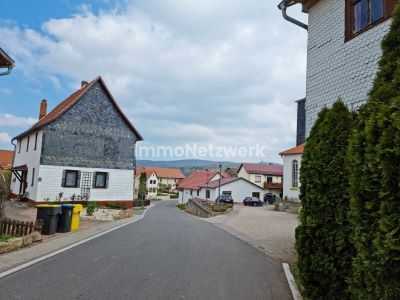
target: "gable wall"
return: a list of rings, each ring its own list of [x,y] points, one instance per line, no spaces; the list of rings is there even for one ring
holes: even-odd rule
[[[135,135],[121,117],[107,96],[100,83],[96,83],[92,87],[73,107],[57,120],[44,128],[44,139],[41,160],[41,164],[46,165],[67,166],[97,168],[124,169],[133,169],[135,157],[135,143],[137,139]]]
[[[381,54],[380,46],[382,39],[389,29],[390,20],[381,24],[345,43],[345,0],[320,0],[309,11],[308,59],[307,68],[306,113],[306,134],[308,135],[320,111],[326,106],[330,106],[340,97],[352,109],[356,108],[367,100],[367,95],[372,86],[373,80],[377,70],[377,64]]]

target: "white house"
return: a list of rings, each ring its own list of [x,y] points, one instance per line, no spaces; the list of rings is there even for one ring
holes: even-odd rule
[[[57,200],[66,201],[86,201],[119,202],[124,205],[131,206],[134,196],[134,176],[132,171],[135,164],[135,145],[142,137],[121,110],[102,79],[99,77],[90,83],[82,82],[81,88],[75,92],[54,108],[51,112],[47,113],[47,103],[44,99],[40,105],[39,121],[29,129],[14,138],[15,152],[12,170],[13,174],[11,188],[12,193],[21,197],[37,203]]]
[[[283,198],[286,198],[290,201],[299,202],[300,186],[300,173],[302,156],[304,151],[304,144],[292,148],[284,151],[280,153],[283,160]]]
[[[325,107],[331,105],[340,97],[351,109],[355,109],[368,100],[368,93],[372,87],[381,54],[381,41],[388,31],[390,26],[392,13],[398,0],[365,0],[361,1],[347,0],[283,0],[279,6],[283,12],[286,19],[308,30],[307,65],[306,100],[305,104],[306,116],[306,135],[308,135],[320,111]],[[286,15],[286,8],[296,4],[302,4],[304,12],[308,14],[308,26]]]
[[[279,196],[282,190],[282,183],[283,169],[282,165],[271,163],[242,163],[239,168],[237,176],[246,179],[251,182],[263,188],[269,192],[272,192]]]
[[[152,198],[156,197],[159,190],[162,189],[166,189],[171,192],[175,192],[177,190],[177,186],[180,181],[185,178],[185,177],[181,170],[177,168],[170,168],[150,167],[146,167],[138,166],[136,169],[136,178],[135,182],[136,186],[136,191],[138,191],[140,178],[141,174],[144,173],[146,174],[146,185],[148,197]]]
[[[184,203],[193,198],[199,198],[211,201],[216,201],[219,195],[231,195],[235,203],[241,203],[247,197],[256,197],[262,200],[264,196],[264,194],[268,192],[258,185],[242,177],[230,177],[225,174],[220,175],[218,172],[206,171],[195,171],[179,184],[180,193],[179,196],[179,202]]]

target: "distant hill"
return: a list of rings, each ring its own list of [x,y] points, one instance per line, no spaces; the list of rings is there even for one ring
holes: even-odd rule
[[[180,168],[185,175],[189,175],[192,171],[202,169],[218,169],[220,163],[222,164],[222,169],[224,170],[227,168],[238,168],[240,165],[240,163],[227,161],[223,162],[219,162],[209,160],[191,159],[186,160],[164,161],[142,160],[137,160],[137,166],[153,167],[176,168]]]
[[[164,161],[141,160],[137,160],[137,166],[153,167],[180,168],[185,175],[190,174],[193,170],[204,169],[218,169],[220,162],[213,161],[207,160],[191,159],[186,160]],[[238,168],[240,165],[240,163],[232,162],[221,162],[223,170],[227,168]]]

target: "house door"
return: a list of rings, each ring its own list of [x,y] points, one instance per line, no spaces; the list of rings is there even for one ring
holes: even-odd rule
[[[27,187],[27,170],[23,170],[22,172],[21,170],[21,178],[19,191],[19,195],[24,195],[26,191]]]

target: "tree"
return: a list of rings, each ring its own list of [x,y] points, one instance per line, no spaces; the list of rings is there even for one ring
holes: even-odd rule
[[[0,219],[4,218],[5,216],[5,203],[8,198],[10,191],[11,176],[11,172],[7,171],[0,170]]]
[[[143,173],[140,175],[139,182],[139,188],[138,197],[142,204],[142,207],[144,202],[144,201],[146,197],[147,188],[146,187],[147,177],[145,173]]]
[[[302,202],[302,210],[300,216],[301,223],[296,230],[296,247],[298,254],[298,265],[300,281],[304,289],[304,296],[308,299],[338,299],[342,300],[349,299],[347,280],[351,272],[351,261],[354,254],[350,239],[351,227],[348,218],[349,205],[348,178],[348,169],[346,165],[348,142],[351,132],[353,116],[342,102],[338,101],[329,109],[322,110],[317,121],[314,126],[306,143],[300,171],[301,187],[300,198]]]
[[[354,299],[400,299],[400,293],[400,156],[400,7],[397,7],[390,30],[382,43],[383,54],[379,63],[379,69],[367,103],[360,110],[350,142],[349,156],[352,172],[350,179],[351,205],[351,219],[354,229],[353,240],[357,252],[353,265],[353,274],[351,282],[351,291]]]

